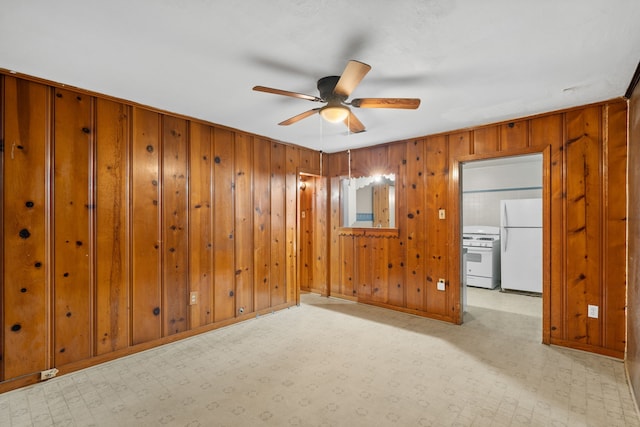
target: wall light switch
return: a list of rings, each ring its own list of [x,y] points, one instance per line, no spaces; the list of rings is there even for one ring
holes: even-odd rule
[[[588,305],[588,317],[593,318],[598,318],[599,316],[599,307],[595,305]]]
[[[441,291],[445,291],[445,279],[440,278],[437,283],[437,290]]]
[[[439,219],[446,219],[446,213],[445,209],[439,209]]]

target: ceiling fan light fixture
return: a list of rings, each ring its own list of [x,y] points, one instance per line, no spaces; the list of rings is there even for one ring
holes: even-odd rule
[[[337,123],[342,122],[348,117],[350,112],[348,108],[343,106],[333,106],[329,105],[324,107],[320,109],[320,115],[327,121],[331,123]]]

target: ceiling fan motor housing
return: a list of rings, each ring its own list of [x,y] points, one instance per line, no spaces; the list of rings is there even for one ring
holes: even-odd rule
[[[339,105],[346,101],[347,97],[348,96],[336,94],[335,95],[334,90],[341,76],[328,76],[322,78],[318,80],[317,87],[319,91],[321,99],[331,105]]]

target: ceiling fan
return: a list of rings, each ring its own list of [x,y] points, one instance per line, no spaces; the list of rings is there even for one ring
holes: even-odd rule
[[[349,96],[364,77],[372,69],[370,65],[354,60],[350,60],[341,76],[327,76],[318,80],[317,85],[320,97],[261,86],[254,86],[252,90],[303,99],[315,102],[327,103],[323,107],[311,109],[281,122],[278,124],[284,126],[293,124],[318,112],[326,121],[334,123],[344,122],[352,133],[359,133],[366,129],[349,107],[362,108],[418,109],[421,99],[413,98],[357,98],[347,102]]]

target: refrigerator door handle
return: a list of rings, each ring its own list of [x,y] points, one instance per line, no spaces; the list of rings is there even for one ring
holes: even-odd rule
[[[504,227],[508,227],[509,225],[508,216],[507,205],[505,202],[503,205],[503,215],[504,223],[501,225]]]
[[[504,231],[504,252],[506,252],[507,251],[508,239],[509,228],[507,227],[503,227]]]

